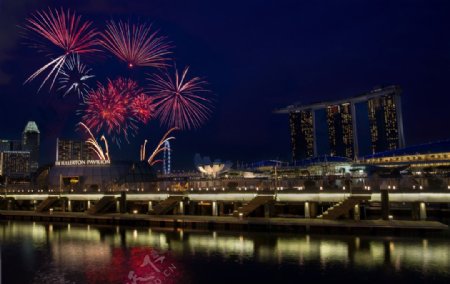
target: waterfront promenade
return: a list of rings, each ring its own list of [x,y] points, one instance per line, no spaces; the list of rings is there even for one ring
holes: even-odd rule
[[[114,213],[98,215],[91,215],[86,213],[76,212],[63,212],[41,213],[26,211],[0,211],[0,220],[21,220],[51,222],[63,222],[84,223],[118,225],[125,225],[159,227],[182,228],[222,230],[231,230],[240,231],[244,230],[267,231],[288,231],[332,233],[361,233],[365,234],[380,233],[406,233],[410,234],[430,232],[436,232],[448,230],[448,226],[439,222],[433,221],[378,220],[335,220],[292,218],[285,218],[279,217],[267,218],[251,217],[243,218],[227,216],[203,216],[169,215],[158,216],[143,214],[126,214]]]

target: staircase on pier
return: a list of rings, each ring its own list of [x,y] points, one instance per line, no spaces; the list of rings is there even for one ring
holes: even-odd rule
[[[169,196],[168,198],[162,201],[154,207],[150,214],[157,215],[162,215],[166,214],[176,207],[183,199],[185,197],[181,196]]]
[[[8,200],[6,198],[0,197],[0,208],[2,211],[4,207],[5,209],[7,206],[7,204]]]
[[[104,196],[93,206],[89,209],[88,209],[87,213],[90,214],[94,215],[95,214],[99,214],[107,212],[116,202],[116,198],[113,196]]]
[[[51,196],[41,202],[36,208],[36,212],[42,212],[47,211],[59,201],[59,198],[54,196]]]
[[[340,202],[332,206],[326,211],[321,215],[320,215],[316,217],[320,219],[335,220],[344,215],[348,213],[349,213],[350,210],[354,209],[354,206],[361,203],[361,202],[370,200],[371,196],[372,195],[352,195]]]
[[[249,215],[261,206],[274,201],[274,196],[272,195],[258,195],[254,198],[248,203],[242,207],[238,208],[233,214],[233,216],[238,217],[240,216],[245,217]]]

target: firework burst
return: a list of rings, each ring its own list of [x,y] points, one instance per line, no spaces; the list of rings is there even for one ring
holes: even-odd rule
[[[150,90],[154,95],[154,105],[156,110],[155,114],[160,119],[161,123],[170,127],[175,127],[182,130],[200,127],[209,117],[211,113],[212,103],[210,99],[199,94],[208,92],[202,87],[207,83],[197,76],[188,80],[187,78],[188,66],[180,75],[176,69],[173,77],[167,72],[162,75],[155,75],[150,78],[151,85]]]
[[[135,120],[145,124],[152,118],[154,110],[152,97],[148,96],[135,80],[127,78],[120,77],[111,82],[111,83],[116,90],[124,94],[124,98],[125,102],[128,106],[131,114]]]
[[[89,92],[85,100],[86,108],[82,120],[89,128],[94,130],[97,133],[104,131],[118,144],[120,144],[120,137],[123,136],[127,142],[129,134],[134,134],[137,129],[135,121],[130,110],[130,102],[132,101],[129,94],[125,90],[118,88],[115,84],[116,81],[109,80],[106,87],[99,83],[97,89]]]
[[[136,97],[141,94],[144,93],[143,88],[141,88],[137,82],[131,79],[122,77],[120,77],[115,80],[110,82],[114,87],[116,89],[127,94],[129,96],[128,97],[132,98]]]
[[[64,64],[64,68],[61,70],[60,75],[58,82],[60,86],[58,91],[64,91],[63,96],[73,93],[78,94],[78,97],[84,99],[90,89],[89,84],[88,86],[87,81],[95,76],[91,74],[92,69],[88,68],[87,66],[80,62],[80,56],[77,54],[69,57]]]
[[[170,54],[170,46],[165,37],[159,37],[157,31],[151,31],[151,25],[141,24],[133,25],[129,23],[111,21],[107,23],[107,27],[102,37],[102,45],[121,60],[126,62],[129,68],[136,66],[147,66],[159,68],[166,66],[167,57],[166,56]]]
[[[65,11],[61,8],[60,10],[51,10],[49,7],[48,11],[38,11],[27,19],[26,29],[37,34],[51,44],[61,49],[62,54],[53,59],[30,76],[25,82],[26,83],[33,80],[45,71],[50,70],[40,86],[39,90],[43,87],[46,82],[53,77],[50,88],[52,88],[65,63],[67,57],[71,54],[83,54],[97,52],[96,46],[98,45],[97,36],[98,33],[91,27],[92,23],[88,21],[81,22],[81,16],[77,15],[69,10]]]
[[[141,93],[141,94],[134,98],[133,97],[132,106],[132,111],[137,120],[145,124],[150,121],[154,113],[153,100],[153,98],[143,93]]]

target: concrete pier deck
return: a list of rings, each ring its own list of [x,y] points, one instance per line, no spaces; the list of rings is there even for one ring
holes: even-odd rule
[[[29,211],[0,211],[0,220],[21,220],[51,222],[86,223],[101,224],[147,226],[155,227],[190,228],[221,230],[234,230],[238,231],[247,230],[270,231],[328,232],[345,233],[412,233],[435,232],[443,231],[450,229],[447,225],[434,221],[376,220],[362,220],[358,221],[348,220],[329,220],[317,219],[283,218],[278,217],[272,218],[260,218],[254,217],[240,218],[228,216],[201,216],[179,215],[168,215],[160,216],[141,214],[121,214],[117,213],[98,215],[92,215],[84,213],[66,212],[40,213]]]

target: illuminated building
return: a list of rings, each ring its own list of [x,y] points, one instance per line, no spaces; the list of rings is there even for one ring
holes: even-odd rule
[[[385,95],[373,98],[368,100],[368,109],[370,125],[370,130],[372,146],[372,153],[375,153],[404,147],[404,143],[402,130],[400,94],[399,89]]]
[[[34,121],[29,121],[26,126],[22,134],[22,150],[30,151],[30,172],[34,172],[38,169],[39,163],[39,156],[40,136],[40,132],[37,125]]]
[[[18,151],[22,150],[22,141],[20,140],[0,140],[0,152],[7,151]]]
[[[333,156],[349,157],[350,158],[354,156],[354,150],[353,123],[352,125],[353,118],[350,104],[348,103],[337,105],[332,105],[327,107],[327,117],[328,131],[330,150],[330,154]]]
[[[34,121],[29,121],[26,126],[22,134],[22,140],[0,140],[0,153],[1,157],[0,166],[0,175],[5,176],[11,179],[16,179],[29,178],[38,168],[40,137],[39,129]]]
[[[289,115],[290,120],[292,156],[295,161],[320,155],[328,155],[355,158],[373,153],[402,148],[405,144],[404,140],[402,114],[400,97],[401,89],[397,86],[382,87],[358,96],[331,102],[321,102],[308,105],[292,105],[274,112]],[[325,110],[325,123],[321,127],[318,113]],[[319,137],[318,129],[327,128],[327,138]],[[327,140],[324,149],[318,146],[323,139]],[[365,120],[367,125],[363,124]]]
[[[10,178],[26,178],[30,176],[30,151],[4,151],[0,153],[0,176],[6,176]]]
[[[228,161],[226,162],[221,162],[220,160],[216,160],[212,162],[209,157],[202,157],[198,154],[196,154],[194,158],[194,163],[198,171],[202,173],[202,174],[206,176],[215,178],[222,173],[229,171],[232,165],[232,163]]]
[[[311,157],[315,154],[314,149],[314,124],[313,111],[303,110],[298,112],[292,112],[289,114],[290,122],[291,135],[292,155],[294,160],[299,160]]]
[[[58,137],[56,148],[56,161],[84,160],[95,160],[97,156],[93,150],[85,141],[77,140],[60,140]]]
[[[76,192],[108,191],[135,190],[144,188],[149,189],[152,183],[155,179],[155,174],[150,166],[145,162],[113,162],[101,160],[72,160],[70,161],[56,161],[54,166],[50,167],[48,171],[42,172],[40,178],[48,180],[48,187],[55,190],[72,190]]]
[[[450,140],[439,141],[431,143],[412,146],[400,149],[385,151],[364,157],[360,162],[361,163],[386,167],[398,167],[407,166],[411,169],[429,169],[427,170],[435,169],[442,171],[448,172],[450,165]]]

